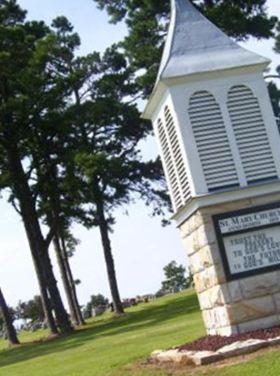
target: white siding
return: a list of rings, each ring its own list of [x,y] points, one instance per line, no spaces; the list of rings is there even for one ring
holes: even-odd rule
[[[193,94],[190,99],[188,111],[195,140],[206,182],[209,191],[224,189],[239,185],[238,179],[230,145],[226,131],[225,126],[219,105],[212,94],[207,91],[200,91]]]
[[[240,156],[248,184],[260,181],[269,180],[277,177],[277,173],[267,133],[258,100],[254,95],[250,88],[244,85],[239,85],[231,88],[228,94],[228,108]]]
[[[169,108],[166,106],[164,110],[164,114],[163,118],[159,119],[157,123],[157,128],[163,160],[164,171],[169,185],[174,212],[181,208],[187,201],[190,197],[190,188],[187,173],[187,169],[183,158],[182,149],[178,139],[178,135],[176,129],[173,117]]]

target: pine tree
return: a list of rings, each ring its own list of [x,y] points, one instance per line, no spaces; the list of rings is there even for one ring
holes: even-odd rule
[[[162,175],[159,160],[145,162],[141,160],[138,143],[149,134],[149,127],[147,122],[141,120],[136,105],[131,103],[127,100],[134,92],[135,86],[132,82],[132,77],[125,58],[114,46],[106,51],[102,57],[97,54],[87,56],[72,65],[73,75],[80,78],[76,83],[75,99],[69,119],[72,125],[73,135],[69,139],[69,149],[73,149],[74,157],[73,170],[68,169],[70,185],[78,188],[73,190],[81,193],[82,211],[77,211],[77,219],[89,228],[95,226],[99,228],[107,270],[108,278],[115,312],[119,315],[123,312],[112,251],[110,236],[115,219],[113,214],[115,209],[122,207],[133,201],[133,195],[138,195],[145,200],[147,204],[154,205],[155,211],[161,212],[167,204],[163,200],[166,196],[161,187]],[[78,74],[74,74],[78,66]]]
[[[49,71],[52,61],[48,51],[56,48],[57,53],[62,53],[62,46],[57,46],[54,33],[42,22],[30,22],[25,20],[26,12],[21,9],[14,0],[1,0],[0,5],[0,44],[1,48],[0,75],[0,153],[1,187],[10,190],[10,201],[14,206],[21,217],[24,225],[37,275],[45,314],[50,328],[53,333],[57,333],[57,325],[61,332],[66,333],[72,330],[71,326],[60,295],[48,251],[49,246],[54,234],[54,228],[50,229],[48,234],[43,236],[37,204],[38,196],[33,184],[38,172],[33,159],[34,150],[38,149],[44,144],[43,129],[57,118],[61,107],[64,102],[64,91],[53,81]],[[55,314],[54,320],[53,310]]]
[[[168,25],[169,23],[170,0],[159,1],[157,0],[147,0],[143,1],[133,0],[94,0],[101,9],[105,9],[109,14],[111,22],[116,23],[121,21],[125,22],[128,28],[128,34],[121,44],[124,48],[131,66],[135,71],[139,72],[137,80],[142,97],[146,98],[151,92],[154,84],[160,61]],[[273,30],[278,18],[267,16],[267,0],[249,0],[245,1],[235,0],[230,1],[226,0],[194,0],[193,3],[215,24],[229,35],[236,39],[245,41],[250,36],[258,38],[268,38],[273,36]]]

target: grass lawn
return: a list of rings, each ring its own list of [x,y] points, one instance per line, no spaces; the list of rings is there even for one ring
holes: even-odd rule
[[[44,336],[45,332],[27,333],[22,333],[20,339],[24,345],[13,349],[6,349],[6,344],[0,340],[0,376],[51,376],[55,375],[68,376],[155,376],[188,375],[234,376],[238,375],[255,376],[280,375],[280,367],[279,350],[275,349],[257,356],[245,363],[223,367],[212,366],[207,368],[182,370],[161,369],[142,365],[149,354],[155,349],[166,348],[184,343],[204,335],[204,329],[195,294],[191,291],[165,297],[148,304],[143,304],[128,310],[125,316],[121,318],[114,318],[108,315],[89,321],[87,326],[70,336],[49,341],[33,342]]]

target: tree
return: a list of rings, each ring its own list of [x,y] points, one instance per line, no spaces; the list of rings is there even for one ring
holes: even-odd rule
[[[29,244],[38,279],[45,314],[50,328],[53,333],[57,333],[57,325],[61,332],[66,333],[72,330],[68,317],[62,302],[48,252],[49,245],[53,237],[54,229],[50,228],[49,233],[44,237],[37,208],[37,193],[34,189],[33,182],[37,175],[36,165],[33,160],[34,150],[41,148],[45,141],[43,129],[58,120],[60,114],[59,110],[64,105],[65,92],[52,77],[50,69],[53,58],[62,54],[63,46],[59,50],[55,35],[43,22],[29,22],[25,20],[26,14],[17,4],[15,0],[0,0],[0,44],[1,48],[0,75],[0,152],[1,188],[10,190],[10,201],[22,218]],[[53,316],[53,309],[55,313],[56,323]],[[52,56],[49,51],[53,52]]]
[[[43,322],[45,318],[44,311],[41,298],[40,296],[34,296],[34,298],[26,302],[19,302],[17,307],[16,310],[17,317],[21,319],[30,319],[32,323],[37,321],[42,322]]]
[[[13,325],[13,320],[8,307],[5,300],[2,292],[0,287],[0,317],[2,318],[7,335],[8,340],[11,345],[15,345],[19,344],[19,340],[18,340],[16,331]]]
[[[178,292],[191,286],[191,278],[189,275],[186,279],[185,273],[186,275],[186,270],[183,265],[179,265],[174,261],[172,261],[163,268],[165,277],[166,278],[162,283],[162,287],[161,289],[166,292],[171,293]]]
[[[137,193],[149,203],[166,195],[156,186],[152,186],[150,180],[161,181],[161,172],[158,161],[142,162],[137,145],[147,133],[147,123],[139,119],[139,113],[135,105],[129,103],[129,96],[136,92],[126,60],[114,47],[106,52],[103,58],[95,53],[79,58],[74,57],[74,49],[79,43],[78,35],[72,33],[72,27],[64,17],[55,20],[51,29],[41,22],[25,22],[25,12],[12,0],[2,2],[2,32],[0,42],[5,57],[0,75],[0,93],[2,100],[0,111],[0,147],[1,187],[10,189],[10,201],[21,216],[25,227],[38,277],[44,310],[51,330],[55,333],[57,329],[52,313],[54,308],[57,323],[61,332],[71,331],[71,327],[58,290],[48,252],[50,242],[55,239],[62,267],[67,265],[63,259],[65,233],[69,230],[73,217],[89,227],[98,226],[102,241],[113,302],[117,313],[122,311],[109,235],[114,219],[113,210],[133,200],[132,192]],[[43,237],[42,222],[49,227],[49,233]],[[66,281],[67,269],[63,271]],[[156,204],[158,213],[161,207]]]
[[[70,311],[71,319],[74,325],[84,325],[85,323],[83,319],[80,306],[78,300],[76,289],[76,282],[73,277],[72,271],[70,265],[69,258],[66,245],[66,237],[65,233],[61,234],[61,232],[55,235],[54,240],[54,245],[58,263],[64,288],[68,302],[69,307]],[[67,234],[69,239],[70,234]]]
[[[280,64],[276,69],[276,74],[269,75],[268,77],[278,80],[275,82],[273,81],[269,82],[268,87],[274,112],[274,113],[276,117],[279,130],[280,132],[280,93],[279,86],[280,80],[279,82],[280,76]],[[278,22],[276,29],[275,45],[274,48],[275,52],[279,54],[280,52],[280,22]]]
[[[166,195],[160,184],[162,180],[162,175],[159,160],[146,162],[141,160],[138,144],[149,132],[148,123],[140,119],[139,113],[135,105],[129,102],[129,98],[135,91],[135,86],[132,82],[132,76],[126,60],[114,45],[105,52],[104,56],[94,53],[84,57],[69,56],[65,69],[69,74],[63,82],[70,82],[74,96],[74,103],[68,106],[66,123],[68,131],[66,138],[66,157],[62,162],[64,192],[63,190],[64,203],[68,212],[67,217],[77,220],[89,228],[95,226],[99,228],[115,312],[119,314],[123,312],[116,275],[109,234],[115,221],[113,214],[114,210],[131,202],[136,194],[145,199],[148,206],[155,202],[155,211],[161,212],[164,207],[162,200]],[[64,24],[65,39],[71,30],[70,25]]]
[[[68,185],[63,172],[69,164],[68,141],[69,132],[68,125],[65,120],[68,116],[68,109],[72,102],[72,95],[74,95],[71,61],[75,60],[75,51],[80,45],[80,39],[77,33],[73,32],[73,27],[66,18],[61,16],[53,20],[52,26],[55,31],[56,40],[53,48],[47,47],[50,55],[52,56],[51,63],[48,67],[49,73],[55,81],[57,87],[61,92],[66,94],[59,113],[54,113],[55,117],[50,118],[50,123],[42,129],[41,136],[44,142],[40,147],[32,150],[33,162],[36,168],[37,175],[36,188],[40,216],[45,224],[54,230],[54,234],[53,241],[62,280],[70,311],[71,318],[74,325],[82,325],[84,322],[78,301],[75,283],[71,269],[68,254],[69,245],[72,253],[75,240],[70,231],[71,222],[78,205],[75,199],[76,197],[73,185]],[[70,125],[70,133],[72,136],[71,129]]]
[[[106,306],[109,304],[109,300],[106,298],[101,294],[96,294],[98,295],[93,295],[90,297],[90,301],[87,303],[86,307],[86,311],[90,311],[94,308],[95,308],[99,306]]]
[[[85,317],[89,318],[93,316],[92,315],[93,309],[101,306],[103,307],[107,307],[110,301],[101,294],[96,294],[98,295],[92,295],[90,298],[90,300],[86,305],[84,309],[84,313]]]
[[[268,83],[268,88],[270,96],[273,109],[275,116],[277,120],[278,126],[280,127],[280,91],[277,85],[277,84],[272,81]],[[278,129],[280,130],[280,128]],[[279,77],[280,79],[280,76]]]
[[[119,314],[123,312],[117,281],[110,238],[109,234],[115,221],[113,213],[115,209],[126,205],[134,199],[133,194],[139,196],[149,204],[154,203],[156,211],[160,211],[164,207],[162,199],[165,195],[159,184],[162,178],[161,169],[158,161],[151,161],[145,162],[141,160],[138,144],[139,140],[145,137],[147,124],[140,119],[138,111],[134,105],[124,101],[124,98],[129,96],[131,90],[127,83],[127,70],[125,59],[115,51],[110,50],[106,53],[102,62],[106,69],[96,83],[93,93],[94,101],[85,105],[84,109],[86,116],[84,124],[86,133],[88,136],[86,144],[81,140],[76,157],[79,176],[84,183],[84,200],[88,207],[84,224],[89,227],[97,226],[100,232],[106,264],[110,288],[115,312]]]
[[[275,43],[274,49],[276,53],[280,53],[280,20],[277,24],[276,28],[276,32]],[[278,75],[279,73],[279,68],[278,70]]]
[[[124,48],[132,68],[138,72],[137,82],[140,92],[145,99],[150,94],[154,84],[160,61],[168,24],[170,8],[170,0],[163,1],[153,0],[140,1],[136,0],[94,0],[101,9],[106,9],[110,17],[111,22],[116,23],[124,20],[128,28],[128,34],[121,44]],[[269,17],[267,13],[266,0],[249,0],[245,1],[235,0],[230,1],[226,0],[194,0],[193,3],[212,21],[229,35],[236,39],[245,40],[250,36],[258,38],[268,38],[273,36],[273,30],[277,20],[277,17]]]

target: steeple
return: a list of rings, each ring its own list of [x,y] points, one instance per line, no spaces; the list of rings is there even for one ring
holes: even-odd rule
[[[269,60],[245,49],[241,47],[225,34],[198,11],[194,5],[188,0],[171,0],[171,19],[165,47],[157,80],[161,80],[198,73],[235,68],[238,67],[269,63]]]
[[[270,61],[241,47],[203,16],[189,0],[172,0],[172,15],[167,39],[157,80],[143,116],[152,120],[174,213],[173,218],[180,229],[186,249],[190,257],[189,261],[207,332],[211,335],[227,335],[279,324],[280,309],[274,311],[273,298],[274,291],[268,290],[264,300],[262,289],[264,280],[275,280],[275,274],[264,275],[280,268],[279,258],[266,256],[272,243],[279,243],[279,229],[273,226],[280,226],[279,214],[280,188],[280,138],[263,73]],[[254,307],[267,305],[273,307],[269,313],[259,310],[258,316]],[[244,317],[243,306],[250,307],[254,315]],[[268,240],[259,248],[257,236]],[[235,298],[236,286],[240,289],[241,300]],[[221,299],[216,299],[217,291]],[[236,285],[231,284],[236,279]]]

